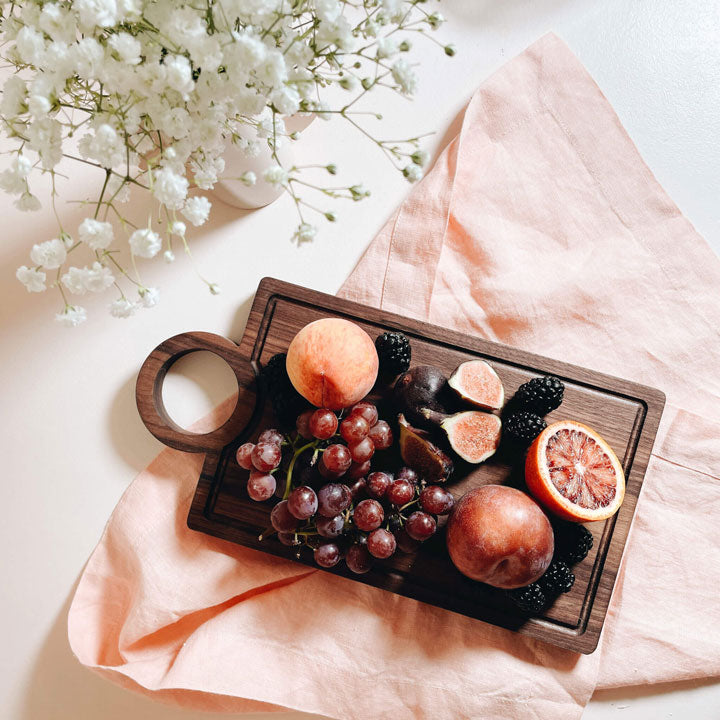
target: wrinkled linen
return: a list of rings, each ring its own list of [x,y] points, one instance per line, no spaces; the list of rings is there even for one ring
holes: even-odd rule
[[[343,297],[658,387],[668,399],[598,651],[587,657],[408,599],[187,530],[186,519],[203,457],[166,449],[136,478],[116,508],[80,580],[68,619],[70,643],[79,660],[113,681],[167,701],[195,707],[239,712],[292,708],[343,719],[368,718],[567,718],[578,718],[595,688],[714,676],[720,671],[720,610],[712,580],[720,570],[720,543],[715,527],[720,504],[720,307],[720,262],[654,179],[597,86],[562,42],[548,34],[481,85],[468,106],[461,131],[370,246],[340,292]],[[214,426],[212,416],[197,428]]]

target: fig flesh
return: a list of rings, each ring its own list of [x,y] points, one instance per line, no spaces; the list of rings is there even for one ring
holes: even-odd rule
[[[486,362],[482,360],[472,360],[463,363],[457,367],[448,380],[448,384],[463,401],[485,410],[496,410],[501,408],[504,402],[504,389],[501,381],[494,369]]]
[[[432,482],[444,482],[452,472],[453,464],[450,458],[439,448],[428,439],[428,432],[412,427],[403,414],[399,414],[398,421],[400,430],[399,437],[399,445],[402,458],[405,463],[427,481]]]
[[[502,427],[501,419],[497,416],[492,414],[474,410],[461,412],[450,415],[444,415],[425,408],[422,413],[428,420],[437,424],[445,433],[452,449],[464,460],[470,463],[477,464],[486,460],[495,453],[500,443]]]
[[[448,399],[450,399],[451,393],[447,383],[447,379],[442,370],[433,366],[423,365],[413,367],[399,377],[395,384],[393,394],[393,401],[398,411],[402,413],[414,424],[422,425],[428,423],[420,411],[423,407],[439,412],[446,412]]]

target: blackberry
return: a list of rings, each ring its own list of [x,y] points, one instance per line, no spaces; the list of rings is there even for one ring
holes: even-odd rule
[[[562,560],[553,560],[548,568],[538,582],[546,595],[551,596],[557,595],[568,592],[572,587],[575,581],[575,576],[570,570],[566,562]]]
[[[563,523],[557,525],[555,529],[556,556],[563,560],[569,564],[575,564],[580,562],[585,559],[593,545],[594,538],[588,529],[582,525],[574,523]]]
[[[504,427],[504,433],[509,439],[518,444],[527,446],[544,430],[547,425],[545,421],[538,415],[534,413],[525,411],[521,411],[513,414],[506,421]]]
[[[529,614],[537,614],[545,607],[547,600],[545,594],[539,584],[536,582],[526,586],[507,591],[507,595],[518,608],[522,611]]]
[[[269,396],[275,417],[282,428],[294,428],[297,416],[309,407],[307,401],[296,391],[289,378],[286,368],[286,354],[280,353],[273,356],[261,370],[260,376]]]
[[[390,377],[394,377],[407,371],[410,367],[411,355],[411,350],[409,340],[404,334],[397,332],[386,332],[376,338],[375,344],[379,360],[380,373],[385,376]]]
[[[514,397],[519,406],[543,416],[560,406],[563,399],[564,385],[556,376],[546,376],[532,379],[519,387]]]

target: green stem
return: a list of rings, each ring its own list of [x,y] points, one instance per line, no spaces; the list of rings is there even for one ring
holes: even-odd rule
[[[296,450],[290,463],[286,475],[286,485],[282,499],[283,500],[287,500],[291,490],[292,473],[296,462],[298,458],[304,451],[317,446],[317,440],[308,443]]]

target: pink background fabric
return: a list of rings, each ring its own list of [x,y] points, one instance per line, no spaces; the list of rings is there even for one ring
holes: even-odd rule
[[[116,508],[82,576],[68,617],[69,640],[78,660],[118,683],[184,705],[230,711],[297,709],[340,718],[516,718],[519,706],[527,718],[578,718],[595,688],[720,675],[720,608],[713,589],[720,565],[716,520],[720,505],[720,305],[720,262],[651,175],[598,87],[562,42],[548,34],[483,84],[470,102],[461,131],[371,245],[340,292],[344,297],[659,387],[669,397],[600,645],[593,655],[581,656],[445,611],[189,531],[184,524],[203,458],[167,449],[134,481]]]

